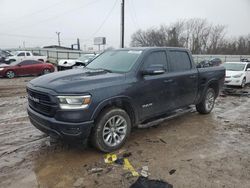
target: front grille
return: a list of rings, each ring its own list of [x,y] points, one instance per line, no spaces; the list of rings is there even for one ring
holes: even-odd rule
[[[47,116],[53,116],[55,112],[55,110],[56,104],[51,101],[51,99],[48,94],[43,93],[28,89],[27,88],[28,96],[29,106],[34,110]]]

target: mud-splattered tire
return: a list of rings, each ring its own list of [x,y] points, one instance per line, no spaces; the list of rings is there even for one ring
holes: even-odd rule
[[[10,70],[6,72],[5,76],[10,79],[14,78],[15,76],[15,72],[11,70]]]
[[[111,152],[120,148],[124,144],[128,137],[130,133],[131,129],[131,121],[129,115],[123,110],[119,108],[113,108],[115,107],[111,108],[110,108],[103,111],[97,120],[95,127],[94,127],[91,135],[91,139],[92,145],[103,152]]]
[[[196,110],[201,114],[206,114],[210,113],[213,109],[215,103],[216,95],[215,97],[215,92],[213,88],[208,88],[206,91],[206,92],[202,100],[199,104],[196,105]]]

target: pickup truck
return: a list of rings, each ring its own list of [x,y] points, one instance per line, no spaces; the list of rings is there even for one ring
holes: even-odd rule
[[[197,69],[194,63],[191,54],[187,49],[179,48],[166,48],[150,47],[148,48],[134,48],[113,50],[104,52],[96,58],[89,64],[85,68],[68,70],[45,75],[30,81],[27,86],[28,98],[28,113],[31,123],[36,127],[42,131],[53,137],[56,135],[64,139],[73,138],[86,142],[88,140],[98,149],[104,152],[111,152],[121,147],[128,138],[132,128],[137,127],[147,127],[166,119],[172,116],[179,111],[187,109],[191,105],[195,105],[198,112],[202,114],[207,114],[211,112],[214,106],[216,97],[217,97],[224,83],[225,73],[225,68],[221,66]]]
[[[45,62],[47,61],[47,57],[46,56],[42,56],[38,54],[34,53],[33,53],[30,51],[17,51],[12,55],[14,56],[10,56],[5,59],[5,61],[9,62],[9,63],[13,62],[17,62],[18,63],[24,60],[36,60]]]

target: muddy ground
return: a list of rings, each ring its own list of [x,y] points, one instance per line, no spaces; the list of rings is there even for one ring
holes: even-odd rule
[[[158,126],[146,129],[137,129],[133,131],[129,140],[121,150],[116,152],[120,156],[131,151],[131,155],[128,159],[138,173],[143,166],[148,166],[151,179],[161,179],[170,183],[175,187],[190,187],[195,188],[205,187],[214,188],[219,187],[246,188],[250,187],[250,97],[222,96],[217,99],[215,110],[210,115],[200,115],[195,112],[186,114],[175,119],[167,121]],[[25,86],[32,77],[27,78],[0,79],[0,187],[16,187],[20,188],[39,187],[43,188],[56,187],[100,187],[109,188],[128,187],[138,178],[132,176],[128,170],[124,170],[121,165],[105,164],[103,154],[90,147],[84,149],[78,144],[58,142],[50,142],[49,138],[31,125],[28,119],[26,111],[27,101],[25,90]],[[92,172],[93,168],[102,168],[97,172]]]

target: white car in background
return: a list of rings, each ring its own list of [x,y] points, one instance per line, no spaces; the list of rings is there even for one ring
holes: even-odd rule
[[[41,54],[34,53],[30,51],[18,51],[14,52],[12,56],[9,56],[4,60],[10,63],[13,62],[14,62],[18,63],[25,60],[33,60],[47,62],[47,57],[45,56],[39,55]]]
[[[243,89],[247,83],[250,83],[250,62],[227,62],[221,65],[224,66],[226,70],[225,85],[234,86],[241,86]]]
[[[84,67],[89,63],[96,57],[99,55],[97,54],[85,54],[81,56],[77,59],[63,59],[59,60],[58,65],[57,67],[58,71],[70,69],[74,68],[83,67]]]

